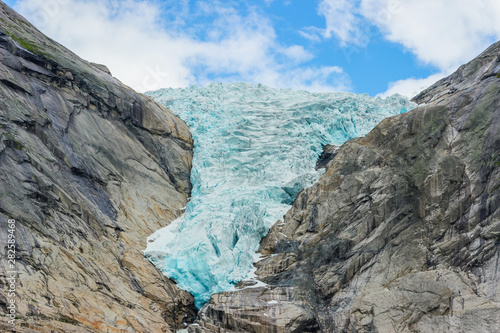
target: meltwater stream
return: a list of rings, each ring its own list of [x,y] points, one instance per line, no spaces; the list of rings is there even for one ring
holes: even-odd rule
[[[315,170],[315,164],[324,144],[339,145],[352,138],[364,135],[383,119],[412,109],[415,105],[398,95],[384,99],[346,93],[322,94],[288,90],[280,90],[243,83],[229,84],[211,84],[204,88],[166,89],[149,93],[155,100],[169,108],[190,126],[195,145],[191,181],[193,186],[192,195],[184,214],[170,225],[151,235],[145,254],[167,276],[175,280],[180,287],[192,293],[198,308],[208,301],[212,293],[229,290],[252,271],[260,239],[266,234],[271,225],[282,218],[301,189],[310,186],[321,174]]]

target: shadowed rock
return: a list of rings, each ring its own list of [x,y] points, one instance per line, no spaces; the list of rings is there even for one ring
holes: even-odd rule
[[[323,151],[319,157],[316,163],[315,169],[317,170],[321,169],[326,168],[327,164],[336,156],[336,152],[338,148],[337,146],[328,144],[323,147]]]

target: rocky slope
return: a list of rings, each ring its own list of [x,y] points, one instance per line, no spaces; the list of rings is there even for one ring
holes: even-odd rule
[[[188,328],[190,332],[474,332],[500,332],[500,42],[449,77],[439,82],[415,98],[415,102],[427,104],[410,112],[385,120],[365,137],[349,141],[333,153],[323,176],[313,187],[301,192],[282,222],[277,222],[261,243],[260,252],[266,257],[257,263],[257,276],[266,286],[242,283],[240,290],[213,295],[210,302],[200,311],[198,322]]]
[[[142,254],[147,236],[181,214],[190,194],[190,173],[192,153],[192,140],[187,126],[167,110],[149,98],[136,93],[112,77],[104,66],[88,63],[44,35],[0,1],[0,222],[0,243],[3,256],[0,265],[0,331],[9,331],[13,328],[7,322],[6,272],[10,271],[7,260],[7,219],[16,219],[17,291],[17,324],[13,330],[20,332],[166,332],[194,316],[192,295],[180,290],[145,259]]]

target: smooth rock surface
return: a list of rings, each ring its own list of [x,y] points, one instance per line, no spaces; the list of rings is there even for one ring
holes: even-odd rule
[[[7,219],[14,218],[17,222],[16,234],[17,270],[17,332],[167,332],[194,318],[193,297],[166,278],[143,256],[147,236],[179,216],[191,192],[190,175],[192,155],[192,139],[186,124],[148,97],[138,94],[112,77],[105,66],[86,62],[65,48],[46,37],[0,1],[0,222],[0,242],[3,255],[0,264],[0,289],[6,289],[7,264]],[[0,331],[7,331],[13,328],[7,324],[6,293],[0,292]]]
[[[427,104],[412,111],[384,120],[365,137],[352,140],[341,146],[327,165],[327,171],[316,184],[300,193],[282,222],[276,223],[261,243],[260,252],[266,257],[257,263],[257,277],[267,285],[253,288],[242,282],[243,289],[213,295],[210,301],[201,311],[199,321],[188,328],[190,332],[425,332],[500,332],[500,320],[500,42],[447,78],[442,80],[416,97],[414,101]]]

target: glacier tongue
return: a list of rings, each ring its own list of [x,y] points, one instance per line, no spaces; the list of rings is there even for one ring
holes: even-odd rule
[[[194,87],[183,89],[165,89],[149,93],[155,100],[169,108],[190,126],[195,144],[191,181],[193,186],[192,196],[184,215],[149,237],[145,254],[167,276],[177,281],[178,285],[194,295],[196,307],[200,307],[209,300],[211,294],[231,289],[235,284],[246,277],[252,269],[260,239],[265,235],[272,224],[281,219],[300,189],[310,186],[321,174],[315,171],[315,164],[324,144],[339,145],[352,138],[364,135],[383,119],[411,109],[416,106],[400,96],[394,96],[384,99],[346,93],[334,93],[322,94],[299,91],[273,89],[259,85],[237,83],[233,84],[211,84],[206,87]]]

